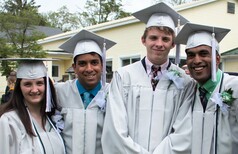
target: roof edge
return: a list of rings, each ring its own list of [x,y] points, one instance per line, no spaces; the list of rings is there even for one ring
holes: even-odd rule
[[[71,37],[81,30],[84,29],[91,30],[89,31],[95,32],[117,27],[134,23],[140,22],[138,19],[133,16],[129,16],[129,17],[122,18],[120,19],[114,20],[107,22],[82,28],[75,30],[52,36],[39,40],[38,41],[39,44],[42,44],[59,40],[63,39],[67,39]],[[217,1],[218,0],[198,0],[200,1],[196,1],[183,4],[179,5],[174,7],[175,10],[179,12],[180,11],[188,9],[202,5],[210,3]]]

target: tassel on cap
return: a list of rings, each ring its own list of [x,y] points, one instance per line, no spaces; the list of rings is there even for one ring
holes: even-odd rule
[[[180,44],[178,44],[180,43],[176,44],[176,53],[175,60],[175,64],[178,65],[180,64]],[[179,33],[180,29],[180,16],[178,20],[177,31],[177,35]]]
[[[52,96],[50,84],[50,79],[48,73],[48,66],[46,65],[47,72],[46,73],[46,87],[47,85],[46,90],[46,107],[45,112],[51,112],[51,108],[53,107],[52,100],[53,102]]]
[[[211,71],[212,77],[212,81],[215,82],[217,81],[216,76],[216,43],[214,29],[213,27],[212,40],[212,59],[211,64],[212,68],[211,69],[212,73]]]
[[[102,86],[105,87],[106,83],[106,44],[104,41],[103,46],[103,53],[102,57],[103,65],[102,80]]]
[[[49,112],[51,112],[51,108],[53,107],[52,101],[53,101],[51,92],[50,83],[49,79],[50,81],[50,79],[48,75],[48,74],[47,72],[46,79],[47,84],[45,85],[47,85],[46,94],[46,110],[44,111]]]

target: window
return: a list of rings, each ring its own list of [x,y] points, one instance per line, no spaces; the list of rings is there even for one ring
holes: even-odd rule
[[[125,66],[133,63],[140,60],[140,57],[130,57],[128,58],[122,58],[122,66]]]
[[[228,2],[227,5],[227,13],[235,14],[235,3]]]
[[[182,67],[185,63],[186,65],[186,59],[180,59],[180,62],[179,67]],[[175,58],[170,58],[172,57],[169,58],[171,62],[175,64]]]
[[[106,77],[106,81],[108,84],[111,80],[113,76],[112,65],[112,61],[106,61],[106,72],[107,72]]]
[[[59,66],[55,65],[53,65],[52,68],[52,77],[59,77]]]

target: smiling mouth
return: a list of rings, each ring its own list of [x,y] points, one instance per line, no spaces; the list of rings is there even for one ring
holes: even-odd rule
[[[96,75],[90,74],[90,75],[86,75],[86,78],[91,79]]]
[[[42,94],[39,92],[35,93],[30,93],[30,96],[38,96]]]
[[[196,71],[200,71],[204,69],[205,67],[206,66],[202,66],[198,67],[194,67],[192,68]]]
[[[157,49],[153,49],[153,51],[158,52],[163,52],[165,50]]]

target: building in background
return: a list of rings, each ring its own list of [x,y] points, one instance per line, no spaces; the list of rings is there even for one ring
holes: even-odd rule
[[[228,28],[232,30],[220,44],[220,49],[222,57],[221,69],[226,72],[238,72],[238,60],[237,62],[238,54],[238,29],[236,28],[238,24],[238,0],[199,0],[177,6],[173,8],[191,22],[201,24]],[[134,17],[128,17],[84,28],[102,36],[103,36],[116,42],[117,44],[112,48],[107,51],[107,76],[109,82],[112,77],[113,72],[118,68],[142,59],[146,55],[146,50],[141,42],[141,38],[145,25]],[[43,49],[49,53],[49,58],[55,58],[61,60],[54,61],[50,64],[48,66],[52,72],[52,78],[56,81],[60,81],[74,78],[74,74],[71,68],[73,54],[65,52],[58,48],[63,43],[68,39],[80,31],[81,29],[77,30],[50,36],[38,41],[38,43],[42,45]],[[184,50],[184,46],[181,46],[181,67],[185,62],[186,56]],[[174,62],[175,54],[175,47],[169,54],[170,59]]]

